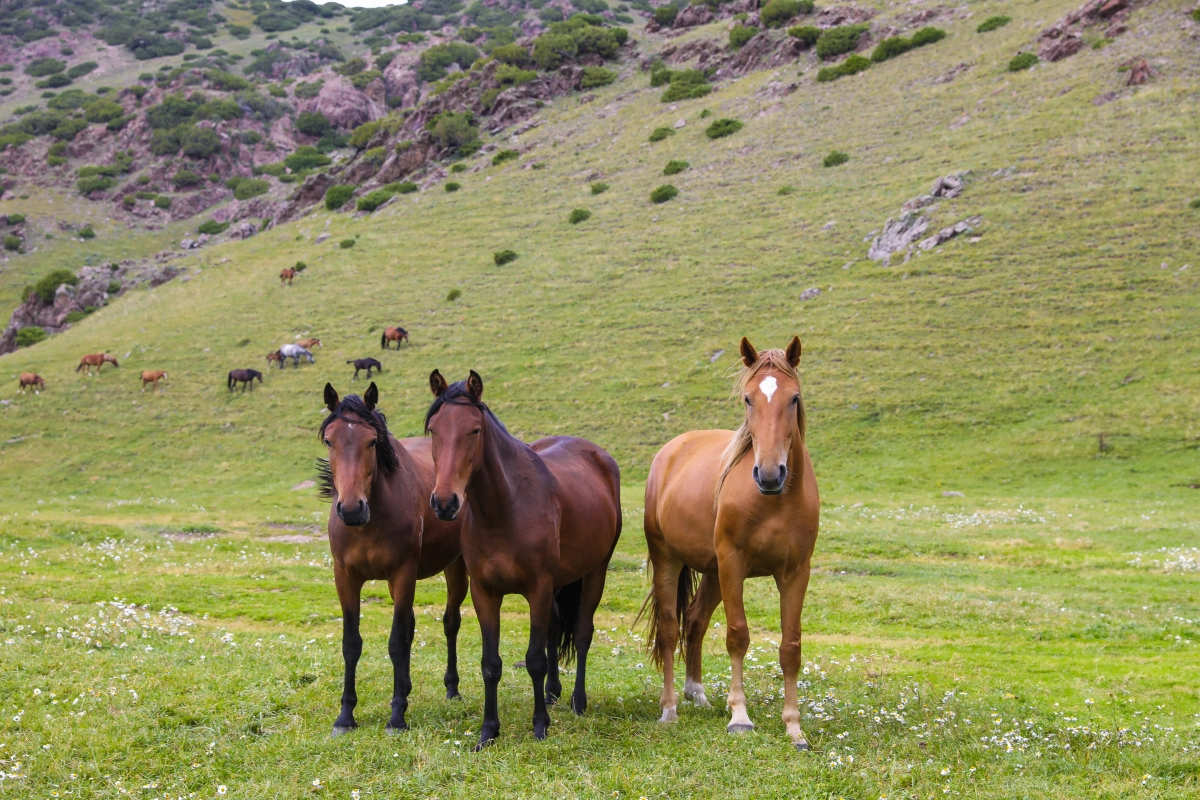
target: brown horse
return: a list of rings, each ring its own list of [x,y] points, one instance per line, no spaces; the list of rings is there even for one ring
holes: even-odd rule
[[[408,331],[398,326],[394,327],[386,327],[381,337],[381,349],[390,349],[390,342],[396,342],[398,350],[402,341],[409,341]]]
[[[306,339],[297,340],[296,344],[306,349],[311,349],[314,347],[322,346],[322,341],[318,338],[310,338]]]
[[[280,273],[281,289],[285,284],[290,286],[297,273],[296,268],[283,268]]]
[[[780,594],[782,633],[780,656],[785,690],[783,721],[795,747],[808,750],[797,705],[797,675],[801,659],[801,616],[819,524],[819,499],[814,471],[806,447],[806,421],[797,367],[801,354],[801,341],[795,336],[787,349],[758,353],[744,337],[740,349],[744,365],[734,387],[745,406],[745,419],[737,431],[713,430],[688,432],[672,440],[654,457],[645,495],[645,528],[654,584],[642,612],[648,611],[654,660],[663,666],[662,723],[677,720],[673,653],[682,631],[686,664],[685,696],[707,708],[701,672],[701,648],[713,611],[723,600],[727,619],[726,645],[732,662],[732,678],[726,702],[732,713],[729,732],[752,730],[743,689],[743,661],[750,641],[743,601],[744,579],[772,575]],[[693,600],[693,573],[703,576]]]
[[[232,392],[236,383],[242,383],[242,393],[246,391],[247,385],[253,392],[253,383],[256,377],[260,384],[263,382],[263,374],[253,369],[234,369],[228,375],[227,382],[227,386],[230,392]]]
[[[328,524],[336,588],[343,615],[342,649],[345,662],[345,678],[340,713],[332,728],[335,736],[356,728],[353,712],[357,702],[354,673],[363,647],[359,629],[361,588],[366,580],[387,580],[393,604],[393,621],[387,649],[395,670],[388,732],[407,729],[405,718],[411,686],[410,663],[415,620],[412,608],[416,581],[444,571],[447,588],[447,606],[442,620],[449,654],[444,681],[448,698],[459,698],[456,643],[461,620],[460,608],[468,588],[468,574],[460,554],[460,523],[439,521],[426,500],[432,488],[434,470],[430,444],[425,438],[397,440],[388,433],[385,416],[376,409],[378,390],[373,382],[361,398],[353,394],[341,399],[329,383],[323,395],[331,414],[320,427],[320,437],[329,450],[329,459],[318,462],[323,496],[333,501]]]
[[[282,353],[278,350],[266,355],[265,357],[269,368],[273,361],[282,365],[283,358]]]
[[[579,715],[586,709],[586,663],[594,629],[593,616],[602,595],[608,564],[621,531],[619,467],[609,454],[591,442],[571,437],[550,437],[527,445],[512,437],[482,400],[483,380],[472,370],[467,381],[449,385],[436,369],[429,378],[435,399],[426,415],[425,430],[431,434],[436,481],[428,502],[441,520],[452,520],[462,516],[462,553],[472,579],[471,592],[482,635],[482,673],[485,686],[484,718],[476,750],[482,749],[498,735],[497,687],[503,671],[499,648],[501,602],[506,594],[524,595],[530,606],[530,634],[525,663],[534,689],[534,738],[545,739],[550,722],[545,695],[553,702],[561,694],[557,659],[578,658],[571,708]]]
[[[155,391],[159,390],[158,381],[169,379],[165,371],[156,370],[154,371],[143,371],[141,375],[141,379],[143,386],[142,391],[145,392],[146,384],[152,384]]]
[[[19,376],[19,392],[23,394],[27,393],[28,388],[32,387],[36,394],[40,394],[40,390],[45,390],[45,383],[43,379],[35,373],[21,373]]]
[[[116,358],[106,353],[98,353],[83,356],[75,371],[78,372],[86,368],[86,375],[92,376],[92,368],[95,367],[98,374],[104,363],[111,363],[116,367],[120,367]]]

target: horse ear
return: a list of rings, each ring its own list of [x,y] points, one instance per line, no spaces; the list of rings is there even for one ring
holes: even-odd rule
[[[745,366],[751,367],[757,362],[758,354],[753,346],[746,337],[743,337],[740,344],[740,352]]]
[[[483,388],[483,382],[481,377],[474,370],[470,370],[466,383],[468,391],[473,395],[476,400],[482,400]]]
[[[364,394],[363,399],[369,411],[373,411],[377,405],[378,399],[378,390],[376,384],[372,382]]]
[[[798,336],[794,336],[786,350],[786,357],[788,362],[793,368],[797,366],[801,359],[802,346]]]
[[[434,369],[430,375],[429,381],[432,393],[435,397],[439,397],[447,390],[448,385],[444,377],[440,374],[439,370]]]
[[[324,397],[326,405],[330,412],[335,412],[339,402],[339,398],[338,394],[331,384],[327,383],[324,390]]]

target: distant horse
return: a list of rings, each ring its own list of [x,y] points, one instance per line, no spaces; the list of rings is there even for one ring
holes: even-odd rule
[[[398,350],[402,341],[409,341],[408,331],[398,326],[394,327],[386,327],[381,337],[381,349],[390,349],[390,342],[396,342]]]
[[[159,380],[167,380],[168,378],[166,371],[142,371],[141,378],[143,385],[142,391],[144,392],[146,385],[152,383],[155,391],[159,390],[158,384]]]
[[[283,268],[280,273],[281,289],[286,283],[289,287],[297,273],[296,268]]]
[[[242,392],[245,393],[247,384],[252,392],[253,390],[253,381],[257,378],[260,384],[263,382],[263,374],[253,369],[235,369],[229,373],[227,381],[227,386],[230,392],[233,391],[235,383],[242,383]]]
[[[367,379],[371,378],[371,374],[372,368],[382,373],[382,366],[379,361],[369,357],[345,362],[355,366],[355,374],[352,380],[357,380],[359,371],[363,369],[367,369]]]
[[[716,606],[723,601],[727,620],[726,645],[732,661],[732,676],[726,702],[733,715],[727,729],[732,732],[752,730],[743,687],[743,662],[750,641],[743,600],[744,579],[772,575],[780,595],[782,633],[780,651],[784,691],[783,721],[794,746],[808,750],[797,704],[797,675],[801,661],[801,617],[819,525],[819,500],[815,474],[806,446],[806,418],[797,369],[801,354],[801,341],[795,336],[786,349],[758,353],[744,337],[740,345],[744,367],[736,379],[734,392],[745,406],[745,419],[737,431],[715,430],[693,431],[678,436],[662,448],[653,461],[646,487],[644,524],[652,571],[652,590],[642,610],[648,617],[653,658],[664,670],[661,723],[677,720],[673,653],[681,632],[686,666],[685,696],[701,707],[709,707],[702,682],[701,655],[703,639]],[[695,572],[703,576],[697,589],[694,585]]]
[[[447,642],[447,666],[444,678],[447,699],[459,698],[456,642],[461,620],[460,608],[468,590],[468,575],[460,553],[460,522],[440,522],[428,504],[434,472],[430,441],[420,438],[397,440],[388,433],[385,416],[376,409],[378,390],[373,382],[361,398],[353,394],[341,399],[330,384],[324,388],[325,403],[331,412],[321,426],[319,436],[329,450],[328,461],[318,461],[322,496],[333,501],[328,522],[328,536],[333,557],[335,584],[343,616],[342,651],[346,667],[340,714],[334,723],[334,736],[356,728],[353,712],[357,703],[355,675],[363,644],[359,630],[361,589],[366,580],[387,580],[393,604],[393,618],[388,650],[395,671],[388,732],[407,729],[405,718],[411,686],[410,667],[415,620],[412,608],[416,581],[444,571],[448,596],[442,623]]]
[[[98,375],[101,368],[104,363],[111,363],[116,367],[120,367],[116,358],[106,353],[98,353],[83,356],[75,371],[78,372],[86,368],[86,375],[91,376],[92,367],[96,368]]]
[[[295,343],[300,346],[311,350],[314,347],[322,346],[321,340],[317,338],[300,339]]]
[[[278,352],[280,356],[280,368],[284,369],[286,365],[286,359],[292,357],[294,368],[298,369],[299,360],[303,357],[307,359],[309,363],[315,363],[315,359],[312,353],[308,349],[297,344],[285,344],[280,347]]]
[[[45,383],[43,379],[35,373],[21,373],[19,376],[19,387],[18,391],[23,394],[27,393],[28,388],[32,387],[36,394],[40,394],[40,390],[45,390]]]
[[[280,362],[280,368],[283,368],[283,356],[278,350],[266,355],[265,357],[269,368],[272,362]]]
[[[472,580],[472,598],[482,633],[482,671],[485,688],[484,718],[476,751],[498,736],[497,687],[503,672],[499,646],[501,604],[505,594],[524,595],[530,607],[530,637],[525,659],[534,690],[534,738],[544,739],[551,720],[545,707],[562,693],[557,661],[577,658],[575,685],[570,704],[577,715],[586,709],[586,666],[594,629],[593,617],[603,592],[607,567],[621,531],[620,478],[617,462],[599,446],[575,437],[549,437],[527,445],[513,437],[482,401],[483,380],[472,370],[467,381],[449,385],[436,369],[429,379],[435,399],[425,417],[425,430],[431,434],[436,480],[429,502],[440,520],[454,520],[462,513],[462,553]]]

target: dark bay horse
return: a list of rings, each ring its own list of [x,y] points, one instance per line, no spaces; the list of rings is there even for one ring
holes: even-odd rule
[[[386,327],[381,337],[381,349],[390,349],[390,342],[396,342],[398,350],[402,341],[409,341],[408,331],[398,326],[394,327]]]
[[[347,361],[346,364],[353,364],[355,367],[355,373],[352,380],[357,380],[359,371],[364,369],[367,370],[367,379],[371,378],[371,373],[372,369],[382,372],[382,364],[377,360],[369,357],[360,359]]]
[[[379,392],[373,382],[361,398],[353,394],[341,399],[329,383],[323,397],[330,414],[320,427],[320,438],[329,450],[328,460],[318,461],[322,496],[333,501],[328,526],[336,589],[343,614],[342,650],[346,666],[341,710],[332,730],[335,736],[357,727],[353,714],[357,701],[355,675],[363,644],[359,629],[361,589],[366,580],[387,580],[393,604],[393,620],[387,649],[395,671],[388,732],[407,729],[405,718],[411,686],[410,665],[415,619],[412,607],[416,581],[444,571],[447,585],[447,606],[442,620],[448,648],[448,661],[444,681],[449,699],[459,697],[456,642],[461,620],[460,607],[468,589],[467,572],[460,553],[460,522],[438,520],[426,502],[433,485],[434,470],[430,442],[422,438],[397,440],[388,433],[385,416],[376,409]]]
[[[263,378],[262,373],[252,369],[235,369],[228,374],[227,385],[230,392],[232,392],[236,383],[242,383],[242,391],[245,393],[247,386],[253,391],[253,382],[256,378],[261,385]]]
[[[757,352],[745,337],[740,343],[744,367],[736,379],[734,390],[746,412],[738,431],[716,430],[692,431],[676,437],[661,449],[652,463],[645,494],[645,530],[652,570],[652,589],[642,613],[648,612],[652,653],[664,672],[661,723],[677,720],[673,653],[682,632],[686,665],[685,695],[700,707],[709,707],[702,682],[701,655],[703,639],[716,606],[723,602],[727,619],[726,646],[732,661],[732,677],[726,703],[731,712],[730,733],[752,730],[743,687],[743,663],[750,639],[743,600],[745,578],[772,576],[779,591],[782,633],[779,654],[784,686],[783,720],[788,734],[797,749],[808,750],[797,704],[797,676],[801,662],[801,617],[819,525],[819,499],[816,478],[806,446],[806,418],[797,368],[801,354],[801,341],[795,336],[786,349]],[[693,599],[695,573],[703,576]]]
[[[104,363],[111,363],[116,367],[120,367],[116,358],[106,353],[98,353],[96,354],[89,354],[82,357],[80,362],[75,371],[78,372],[85,369],[88,376],[92,375],[92,368],[95,367],[98,375]]]
[[[578,661],[571,707],[579,715],[586,709],[586,663],[594,629],[593,617],[603,591],[607,567],[621,531],[619,467],[609,454],[592,442],[572,437],[549,437],[527,445],[513,437],[482,401],[483,380],[472,370],[467,381],[449,385],[436,369],[429,380],[435,398],[425,417],[425,429],[431,435],[436,481],[428,503],[442,520],[462,519],[462,553],[471,577],[472,598],[482,633],[482,673],[485,686],[484,718],[476,750],[482,749],[499,734],[497,687],[503,671],[499,648],[501,602],[506,594],[524,595],[530,606],[530,635],[525,664],[534,689],[534,738],[545,739],[550,722],[545,695],[553,702],[562,691],[558,678],[558,659]]]

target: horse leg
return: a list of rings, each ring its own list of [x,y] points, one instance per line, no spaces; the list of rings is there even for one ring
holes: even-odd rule
[[[389,657],[393,664],[394,680],[391,714],[385,730],[391,733],[409,729],[405,717],[412,685],[410,672],[412,643],[415,629],[415,619],[412,606],[416,580],[415,562],[410,562],[407,569],[399,574],[389,583],[394,605],[393,622],[388,644]]]
[[[443,619],[443,627],[447,642],[447,666],[444,678],[447,699],[461,699],[459,692],[459,675],[457,665],[457,637],[461,623],[461,605],[468,591],[469,579],[464,561],[461,556],[446,568],[445,573],[447,588],[447,604]]]
[[[721,600],[719,580],[714,577],[703,576],[696,596],[685,613],[685,648],[686,672],[684,696],[700,708],[712,707],[705,695],[702,674],[702,652],[704,637],[709,627],[712,615]]]
[[[474,608],[480,625],[482,651],[481,668],[485,691],[484,714],[479,741],[474,749],[479,752],[498,736],[500,728],[498,713],[497,688],[502,675],[502,661],[499,649],[500,625],[500,609],[503,595],[484,588],[477,580],[471,582],[470,589]]]
[[[718,549],[719,572],[722,597],[724,601],[727,624],[726,642],[731,661],[732,675],[726,704],[732,713],[727,729],[731,734],[753,730],[754,726],[747,713],[743,682],[744,658],[749,645],[749,635],[743,600],[743,583],[747,574],[739,557],[723,559]]]
[[[340,713],[333,726],[333,735],[337,736],[348,732],[357,727],[353,712],[357,704],[357,696],[355,688],[355,676],[357,664],[362,652],[362,640],[359,630],[361,582],[352,578],[342,569],[335,564],[335,584],[343,615],[342,652],[345,666],[344,683]]]
[[[656,631],[654,651],[661,663],[663,672],[663,688],[660,700],[662,712],[659,723],[669,723],[677,720],[677,695],[674,682],[674,660],[679,634],[679,626],[677,620],[677,595],[680,576],[683,565],[681,561],[656,552],[656,548],[651,547],[650,556],[653,566],[653,590],[655,599],[654,606],[657,612],[655,621]]]
[[[546,655],[547,659],[547,676],[545,684],[546,700],[548,705],[555,705],[563,693],[559,666],[558,647],[561,636],[561,617],[556,603],[552,603],[549,624],[547,631]]]
[[[583,715],[587,707],[586,678],[587,660],[594,633],[594,615],[602,596],[606,577],[607,565],[583,577],[581,602],[573,638],[576,656],[576,677],[570,705],[576,715]]]
[[[526,596],[530,607],[530,636],[526,656],[526,667],[533,685],[534,698],[533,731],[535,739],[541,740],[546,739],[550,721],[545,698],[545,680],[548,669],[548,662],[546,651],[551,617],[553,612],[554,596],[553,588],[548,579],[542,584],[537,586]]]
[[[808,750],[809,746],[800,726],[800,715],[797,698],[797,677],[801,663],[801,624],[802,608],[810,576],[810,562],[806,561],[801,567],[790,573],[778,574],[775,578],[780,597],[782,632],[780,648],[780,662],[784,677],[784,710],[782,716],[787,732],[797,750]]]

